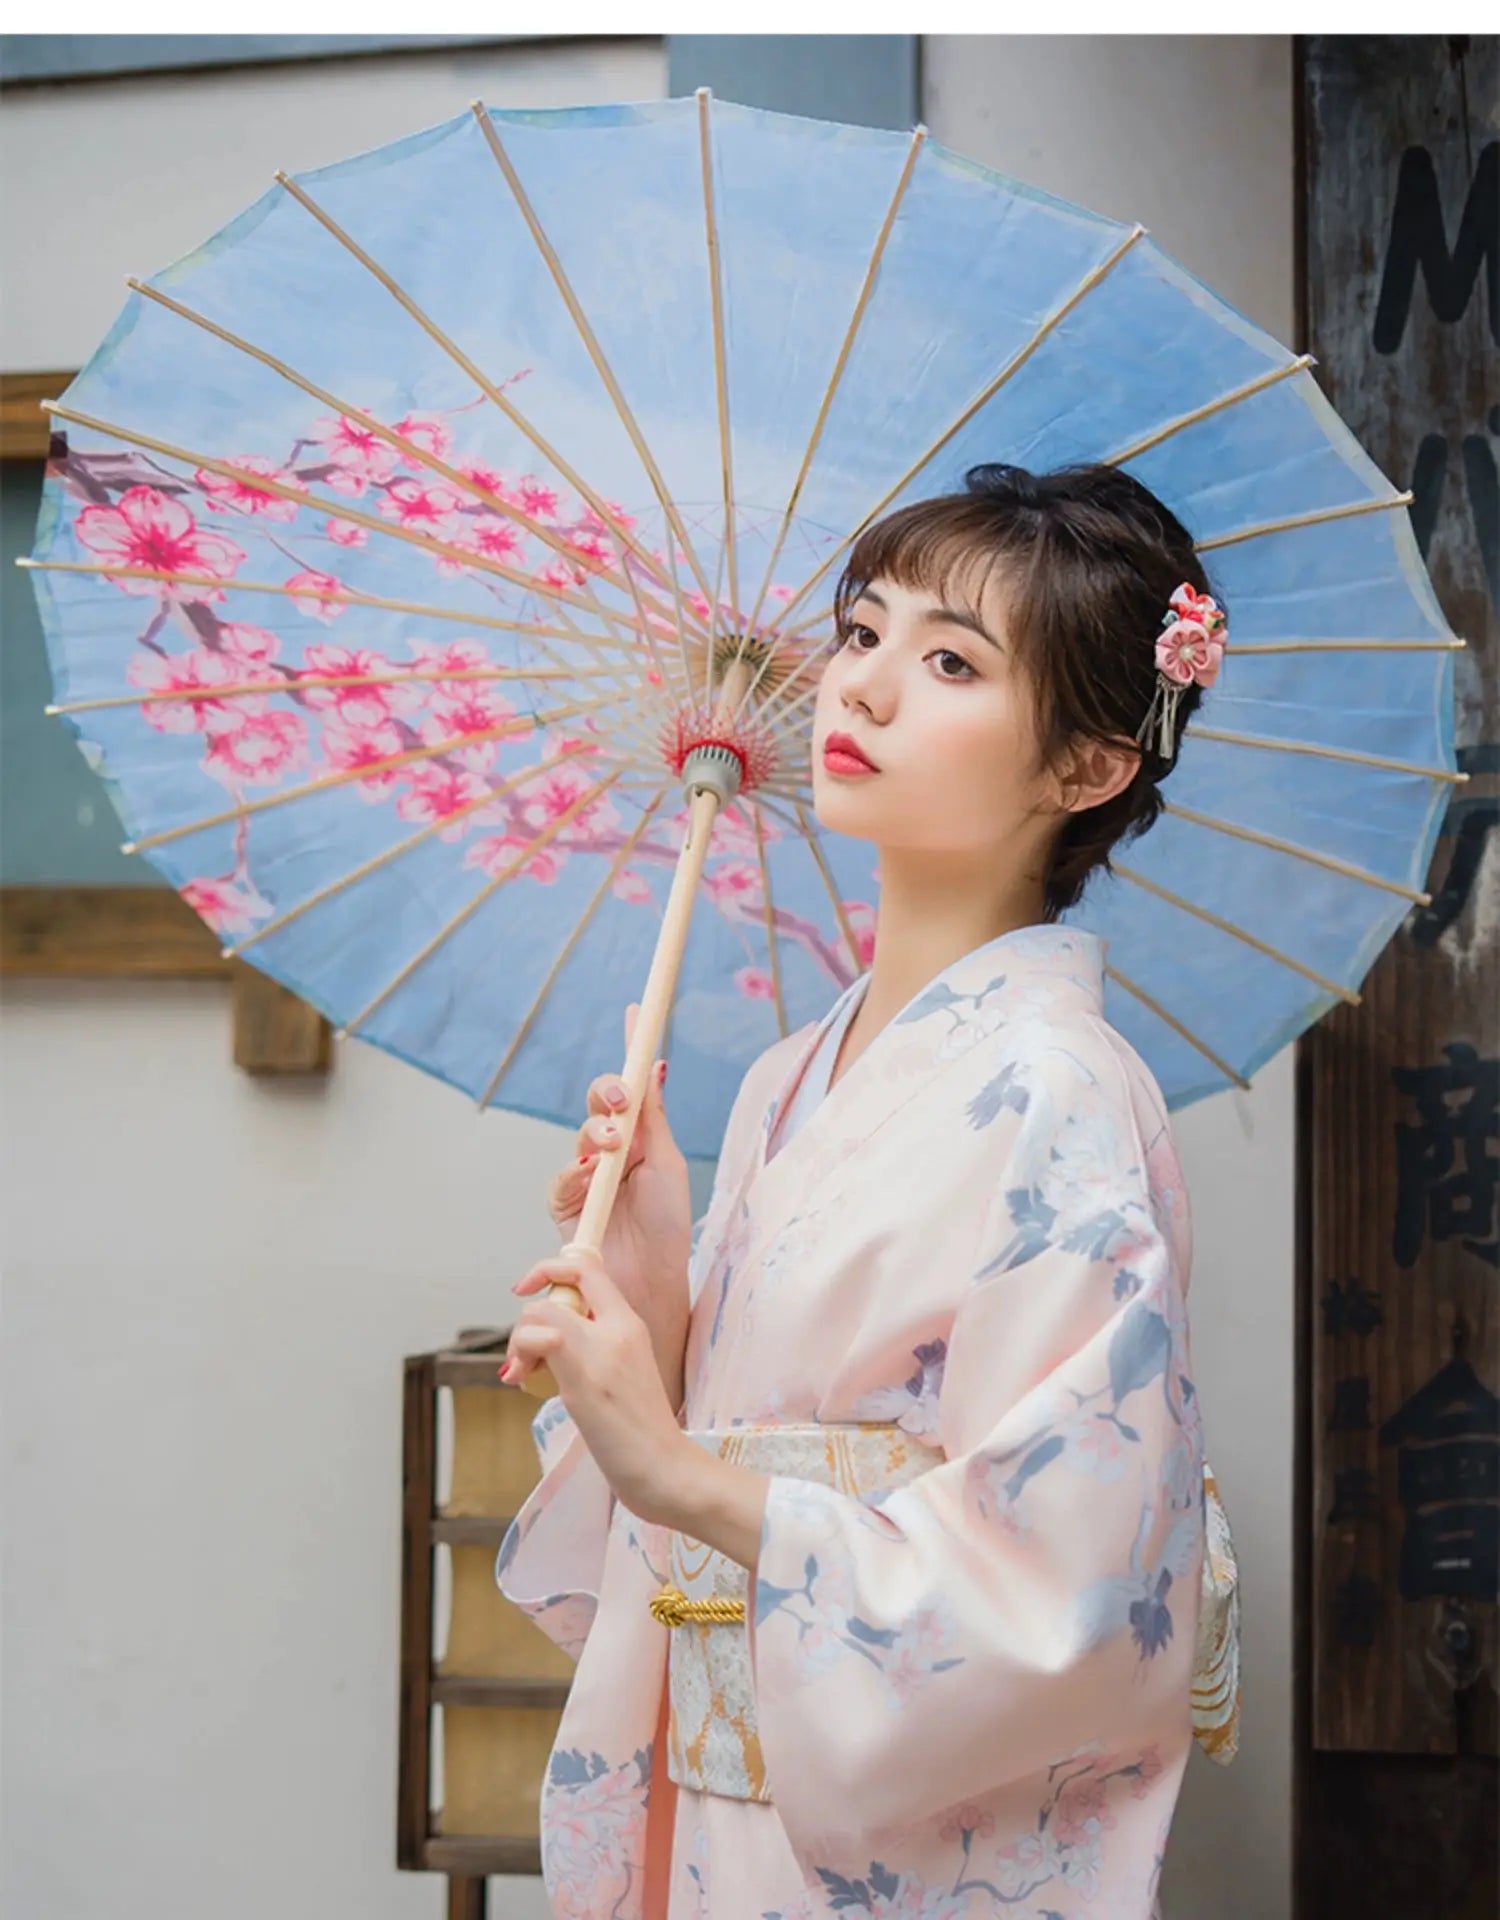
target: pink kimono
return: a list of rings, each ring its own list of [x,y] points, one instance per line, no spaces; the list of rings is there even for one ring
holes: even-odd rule
[[[1105,941],[1081,929],[1034,925],[1000,937],[951,964],[874,1039],[774,1158],[767,1144],[823,1034],[865,982],[850,986],[824,1019],[771,1046],[748,1070],[730,1117],[710,1206],[696,1241],[683,1425],[701,1445],[772,1469],[755,1576],[672,1530],[643,1523],[615,1500],[558,1397],[545,1402],[533,1425],[543,1475],[500,1547],[500,1590],[579,1661],[541,1795],[542,1872],[557,1920],[804,1920],[823,1915],[1149,1920],[1193,1727],[1190,1694],[1204,1549],[1203,1451],[1184,1306],[1192,1239],[1181,1173],[1154,1077],[1101,1013]],[[664,1591],[725,1595],[739,1582],[746,1619],[665,1625],[651,1604]]]

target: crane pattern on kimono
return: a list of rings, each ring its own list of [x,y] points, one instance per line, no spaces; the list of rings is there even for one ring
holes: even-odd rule
[[[937,980],[894,1018],[897,1025],[913,1025],[942,1012],[948,1015],[951,1022],[934,1058],[941,1060],[956,1056],[1016,1019],[1015,995],[1001,997],[1009,976],[1003,973],[994,976],[986,985],[971,992],[955,992],[945,980]]]

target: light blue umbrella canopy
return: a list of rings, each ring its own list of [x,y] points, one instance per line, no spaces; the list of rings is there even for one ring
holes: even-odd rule
[[[728,725],[745,761],[744,791],[716,821],[669,1024],[673,1128],[690,1156],[713,1157],[743,1069],[780,1034],[821,1016],[868,962],[877,891],[874,847],[820,831],[811,810],[810,709],[840,563],[858,529],[890,509],[960,487],[971,464],[1116,461],[1157,492],[1192,531],[1231,626],[1224,667],[1187,730],[1163,817],[1065,917],[1108,939],[1107,1016],[1146,1058],[1174,1110],[1248,1077],[1359,983],[1420,892],[1454,773],[1451,635],[1423,569],[1404,505],[1291,353],[1133,228],[1034,190],[925,139],[751,110],[700,97],[546,112],[474,109],[414,136],[277,184],[205,244],[142,285],[63,399],[32,560],[59,707],[109,789],[134,846],[249,960],[350,1031],[493,1105],[576,1124],[590,1078],[619,1060],[624,1004],[640,997],[684,832],[680,767],[737,657],[762,676]]]

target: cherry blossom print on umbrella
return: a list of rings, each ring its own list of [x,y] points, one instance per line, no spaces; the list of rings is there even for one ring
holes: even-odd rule
[[[1356,444],[1297,357],[1131,226],[1035,191],[928,139],[750,110],[698,97],[544,112],[470,108],[407,138],[275,185],[203,246],[130,289],[113,328],[60,400],[31,566],[51,655],[54,706],[106,780],[129,837],[225,942],[363,1039],[493,1105],[576,1125],[590,1079],[615,1056],[626,1003],[643,1008],[625,1068],[634,1110],[655,1053],[670,1055],[674,1129],[690,1156],[714,1157],[741,1073],[770,1042],[815,1020],[869,963],[877,896],[874,847],[823,831],[812,812],[811,718],[841,563],[862,527],[900,505],[957,489],[977,462],[1114,462],[1149,484],[1191,530],[1224,616],[1213,678],[1178,744],[1160,820],[1066,916],[1108,939],[1108,1017],[1145,1058],[1173,1109],[1239,1084],[1358,984],[1421,890],[1455,770],[1451,700],[1455,653],[1398,493]],[[601,1228],[622,1155],[602,1161],[579,1237]]]

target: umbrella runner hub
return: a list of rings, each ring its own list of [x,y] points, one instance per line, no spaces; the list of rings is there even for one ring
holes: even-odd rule
[[[746,774],[746,757],[738,746],[727,740],[711,740],[699,743],[687,754],[682,769],[683,792],[689,800],[698,792],[707,790],[717,794],[721,807],[732,801],[741,789]]]

